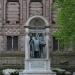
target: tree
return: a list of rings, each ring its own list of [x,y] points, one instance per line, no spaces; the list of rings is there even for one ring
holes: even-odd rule
[[[64,47],[65,46],[73,45],[71,46],[75,45],[75,0],[56,0],[56,4],[57,3],[59,9],[57,17],[57,23],[56,21],[58,28],[58,30],[55,34],[55,35],[57,38],[58,39],[62,42],[60,43],[62,47],[64,43]]]

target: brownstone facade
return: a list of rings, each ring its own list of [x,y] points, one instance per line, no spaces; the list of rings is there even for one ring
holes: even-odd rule
[[[0,68],[25,68],[23,67],[24,61],[22,60],[24,60],[25,40],[24,42],[25,38],[25,25],[29,18],[33,16],[42,16],[48,21],[50,30],[50,34],[49,32],[51,40],[49,41],[50,43],[50,52],[54,49],[58,50],[56,49],[58,49],[58,44],[56,43],[55,42],[56,41],[57,42],[53,36],[53,31],[54,33],[57,29],[55,22],[56,16],[56,8],[53,4],[53,0],[0,0]],[[57,46],[53,46],[53,43],[55,43],[55,44]],[[54,57],[53,59],[55,60]],[[54,38],[54,42],[53,41]]]
[[[7,48],[7,36],[12,36],[10,37],[18,36],[18,49],[15,51],[24,51],[24,42],[23,42],[25,33],[24,30],[25,30],[24,26],[28,19],[32,16],[33,16],[37,15],[42,16],[46,19],[48,20],[50,27],[52,27],[51,30],[52,34],[53,32],[55,29],[55,28],[51,21],[52,21],[52,14],[53,14],[51,10],[52,10],[52,0],[0,0],[0,16],[1,14],[0,19],[0,51],[8,51]],[[9,50],[10,52],[12,51],[10,50]]]
[[[51,0],[0,0],[0,54],[1,52],[0,61],[1,59],[0,63],[1,62],[0,64],[3,68],[3,66],[5,67],[9,66],[9,68],[12,64],[14,66],[19,65],[19,66],[21,65],[22,67],[23,63],[22,60],[24,56],[25,40],[24,42],[25,36],[25,25],[28,19],[33,16],[42,16],[49,22],[51,34],[51,36],[50,36],[51,38],[53,33],[56,29],[55,24],[52,24],[52,19],[54,19],[53,13],[52,10],[53,12],[52,8],[53,10],[52,4],[53,6],[53,1]],[[50,47],[52,47],[52,41],[50,41]]]

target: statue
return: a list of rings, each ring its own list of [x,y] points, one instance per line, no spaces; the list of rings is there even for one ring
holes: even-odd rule
[[[30,37],[30,42],[29,40],[30,48],[30,56],[35,58],[39,58],[43,57],[43,48],[45,47],[45,43],[42,37],[39,37],[39,35],[37,33],[35,37],[34,36]]]
[[[39,44],[40,42],[37,36],[34,38],[33,37],[34,45],[34,54],[35,58],[40,58],[40,51]]]
[[[29,43],[30,45],[30,57],[34,57],[34,42],[32,38],[32,37],[31,35]]]
[[[40,40],[39,45],[41,56],[42,57],[44,57],[44,51],[43,51],[45,47],[46,44],[43,37],[41,36],[39,36],[39,42]]]

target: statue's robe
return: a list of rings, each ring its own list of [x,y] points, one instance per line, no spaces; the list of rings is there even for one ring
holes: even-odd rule
[[[29,42],[30,46],[30,56],[33,57],[34,57],[34,42],[32,38],[31,38]]]
[[[33,37],[32,39],[34,42],[34,57],[36,58],[40,58],[41,55],[40,54],[39,42],[39,39],[37,37]]]
[[[42,57],[44,57],[44,50],[46,43],[43,37],[39,37],[39,45],[41,56]]]
[[[35,51],[39,51],[39,40],[38,39],[34,39],[34,49]]]

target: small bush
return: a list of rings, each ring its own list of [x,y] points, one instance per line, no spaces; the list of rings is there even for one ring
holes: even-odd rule
[[[4,75],[1,69],[0,71],[0,75]]]
[[[65,72],[66,70],[58,68],[54,68],[53,71],[56,72],[56,75],[65,75]]]
[[[65,75],[65,72],[58,72],[55,74],[60,75]]]
[[[15,72],[10,73],[10,75],[19,75],[19,72],[15,71]]]
[[[66,70],[65,75],[72,75],[72,73],[68,71],[67,72]]]

